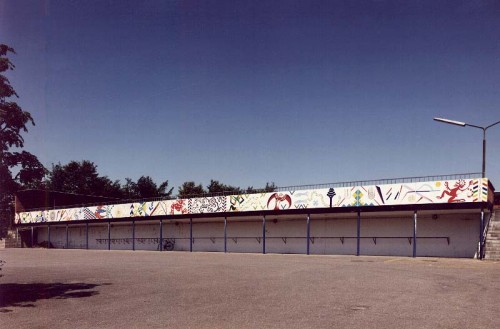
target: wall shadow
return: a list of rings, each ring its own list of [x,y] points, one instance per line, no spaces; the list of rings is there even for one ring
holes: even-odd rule
[[[21,284],[15,283],[10,283],[8,284],[0,284],[0,313],[10,312],[11,311],[5,308],[12,307],[35,307],[34,303],[39,300],[44,299],[58,299],[81,298],[90,297],[99,294],[99,292],[93,289],[101,285],[97,284],[75,283],[25,283]]]

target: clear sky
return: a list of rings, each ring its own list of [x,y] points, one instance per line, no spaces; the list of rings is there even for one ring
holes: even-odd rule
[[[14,47],[17,53],[12,59],[17,68],[7,74],[19,95],[18,103],[33,115],[37,125],[26,134],[26,149],[37,155],[44,165],[75,160],[90,160],[97,164],[100,173],[114,179],[150,175],[158,182],[168,179],[177,188],[183,181],[192,180],[207,185],[212,178],[231,185],[260,187],[270,180],[281,186],[300,184],[472,172],[481,172],[481,130],[435,123],[432,117],[443,117],[485,126],[500,120],[500,2],[483,0],[423,1],[256,1],[0,0],[0,42]],[[500,124],[488,131],[487,175],[500,189],[500,128]]]

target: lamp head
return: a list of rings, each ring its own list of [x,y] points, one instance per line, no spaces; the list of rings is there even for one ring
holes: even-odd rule
[[[434,118],[433,120],[444,123],[460,126],[464,127],[467,125],[465,124],[467,123],[463,122],[452,120],[441,118]]]

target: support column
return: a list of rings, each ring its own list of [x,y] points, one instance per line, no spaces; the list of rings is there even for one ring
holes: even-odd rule
[[[68,249],[69,247],[69,227],[67,223],[66,226],[66,239],[65,248]]]
[[[18,242],[19,238],[19,228],[16,228],[16,248],[19,247],[19,240]]]
[[[266,218],[264,214],[263,219],[262,226],[263,230],[262,237],[262,247],[263,245],[262,253],[265,254],[266,254]]]
[[[47,224],[47,230],[48,238],[47,249],[50,249],[51,238],[50,233],[50,226],[51,225]]]
[[[227,217],[224,217],[224,252],[227,253]]]
[[[31,226],[31,248],[35,247],[34,246],[34,226]]]
[[[161,218],[160,221],[160,226],[159,231],[160,229],[159,236],[160,234],[159,240],[160,238],[159,243],[159,251],[163,251],[163,222]]]
[[[358,208],[357,215],[357,236],[356,234],[357,239],[357,243],[356,256],[359,256],[360,254],[360,236],[361,218],[361,214],[359,209]]]
[[[108,222],[108,250],[111,250],[111,227],[109,219]]]
[[[310,253],[310,214],[308,214],[307,217],[307,226],[306,233],[307,245],[306,243],[307,249],[307,255],[311,254]]]
[[[135,220],[132,220],[132,250],[135,251]]]
[[[478,259],[483,259],[483,253],[484,227],[484,208],[482,205],[481,210],[480,223],[479,242],[479,252]]]
[[[193,234],[192,227],[193,221],[192,223],[192,218],[190,218],[190,252],[194,251],[193,250]]]
[[[414,259],[416,257],[417,247],[417,212],[415,209],[414,214],[413,223],[414,221],[413,230],[413,255]]]
[[[87,221],[86,226],[86,248],[88,251],[89,247],[89,226]]]

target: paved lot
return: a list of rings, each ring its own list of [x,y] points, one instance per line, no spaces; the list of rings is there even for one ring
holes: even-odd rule
[[[7,249],[0,251],[0,258],[7,262],[0,273],[0,322],[2,328],[212,328],[383,328],[500,328],[500,264],[473,260],[450,259],[326,256],[159,252]]]

